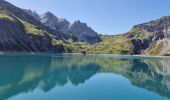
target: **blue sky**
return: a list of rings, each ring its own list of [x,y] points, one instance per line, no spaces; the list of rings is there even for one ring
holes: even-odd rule
[[[80,20],[83,22],[85,22],[97,32],[101,34],[115,34],[127,32],[134,25],[156,19],[162,16],[169,16],[170,14],[170,0],[6,0],[14,4],[19,7],[28,9],[35,10],[40,14],[49,11],[53,13],[57,16],[61,18],[65,18],[72,22],[75,20]]]

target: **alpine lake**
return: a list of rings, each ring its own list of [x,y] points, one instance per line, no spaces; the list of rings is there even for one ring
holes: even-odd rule
[[[88,55],[84,56],[80,54],[39,54],[17,53],[13,53],[11,54],[0,54],[0,100],[170,100],[170,58],[166,57],[153,57],[131,56],[124,56],[102,55]]]

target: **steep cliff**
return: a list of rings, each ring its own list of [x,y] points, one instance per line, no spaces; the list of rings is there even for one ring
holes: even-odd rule
[[[136,54],[142,54],[159,55],[169,55],[170,47],[169,49],[170,37],[170,16],[166,16],[159,19],[151,21],[147,23],[140,24],[133,27],[128,33],[124,34],[124,36],[132,40],[134,47],[133,53]]]

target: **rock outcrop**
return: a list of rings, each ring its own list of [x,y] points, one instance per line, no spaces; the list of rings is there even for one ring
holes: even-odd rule
[[[63,33],[69,33],[69,29],[68,29],[70,24],[67,20],[63,18],[59,18],[54,15],[54,14],[50,12],[47,12],[45,13],[40,16],[42,18],[40,20],[44,25],[49,27],[54,30],[59,31]]]
[[[59,31],[60,31],[67,34],[69,33],[69,28],[70,22],[63,18],[60,18],[58,22],[58,25],[57,26]]]
[[[55,15],[50,12],[47,12],[45,13],[40,16],[41,18],[41,22],[45,25],[49,27],[54,30],[58,30],[57,23],[58,25],[58,19]]]
[[[133,42],[134,48],[133,53],[136,54],[141,54],[143,50],[144,51],[148,54],[161,55],[167,55],[170,50],[169,46],[170,36],[170,16],[166,16],[159,19],[151,21],[150,22],[137,25],[134,26],[128,33],[124,34],[124,36],[130,39],[132,39],[132,44]],[[158,48],[159,47],[161,48]]]
[[[40,20],[40,18],[39,14],[35,11],[24,9],[22,10],[24,11],[33,17],[37,20]]]
[[[75,21],[74,23],[70,25],[69,29],[71,34],[72,34],[76,37],[77,37],[79,41],[88,42],[86,43],[94,44],[100,42],[100,39],[97,32],[95,32],[92,28],[88,27],[86,23],[83,23],[79,21]]]

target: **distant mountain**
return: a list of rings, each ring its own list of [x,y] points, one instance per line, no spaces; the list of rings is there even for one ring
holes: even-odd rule
[[[58,27],[59,31],[60,31],[67,34],[68,32],[69,34],[69,28],[70,22],[63,18],[60,18],[58,22]]]
[[[88,27],[86,23],[83,23],[79,21],[75,21],[74,23],[70,25],[69,29],[71,34],[72,34],[76,37],[77,37],[79,41],[83,41],[88,43],[93,44],[100,42],[100,39],[98,33],[93,30],[92,28]]]
[[[86,23],[83,23],[79,21],[75,21],[74,23],[70,24],[70,22],[69,22],[65,19],[64,18],[60,19],[50,12],[47,12],[45,13],[40,16],[41,18],[41,22],[45,25],[49,27],[54,30],[57,30],[64,33],[70,34],[77,38],[79,41],[86,42],[90,44],[94,44],[100,42],[100,39],[98,33],[97,33],[92,29],[89,27],[88,27]]]
[[[57,30],[64,33],[69,33],[69,29],[68,28],[70,24],[67,20],[63,18],[61,19],[60,19],[50,12],[47,12],[41,15],[40,16],[40,21],[45,25],[49,27],[54,30]]]

